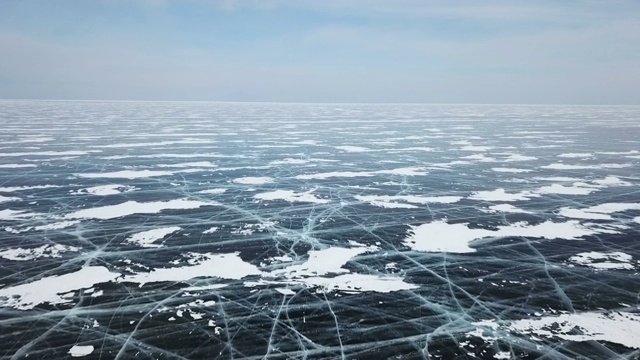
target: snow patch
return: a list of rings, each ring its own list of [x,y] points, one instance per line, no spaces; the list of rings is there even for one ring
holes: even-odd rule
[[[176,226],[172,227],[167,227],[150,230],[141,232],[134,234],[125,240],[125,242],[136,244],[142,247],[161,247],[161,244],[152,244],[155,242],[162,239],[168,235],[169,235],[174,233],[182,229],[179,227]]]
[[[84,209],[65,215],[64,218],[69,219],[110,219],[122,217],[135,214],[150,214],[160,212],[164,210],[193,209],[205,206],[210,206],[217,205],[217,203],[197,201],[185,199],[177,199],[175,200],[150,202],[142,203],[134,201],[128,201],[120,204]],[[1,211],[0,216],[1,219]]]

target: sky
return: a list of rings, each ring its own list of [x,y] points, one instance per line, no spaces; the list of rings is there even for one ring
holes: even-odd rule
[[[142,0],[0,0],[0,98],[37,99],[328,102],[522,104],[640,104],[640,0],[502,0]]]

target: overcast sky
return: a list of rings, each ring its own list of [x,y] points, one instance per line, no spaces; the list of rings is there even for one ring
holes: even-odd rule
[[[640,1],[634,0],[540,0],[536,1],[418,0],[102,0],[0,0],[0,98],[143,100],[207,100],[230,101],[480,103],[586,104],[640,104]]]

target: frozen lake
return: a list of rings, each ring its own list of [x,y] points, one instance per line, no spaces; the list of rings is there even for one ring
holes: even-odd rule
[[[533,359],[545,355],[554,359],[640,357],[640,107],[592,106],[390,105],[226,103],[0,101],[0,354],[5,358],[161,359],[232,358],[318,358]]]

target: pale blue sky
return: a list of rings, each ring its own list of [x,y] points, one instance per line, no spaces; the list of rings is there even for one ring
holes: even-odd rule
[[[640,0],[531,1],[425,0],[114,0],[1,0],[0,5],[0,98],[264,101],[317,102],[366,102],[640,104]]]

